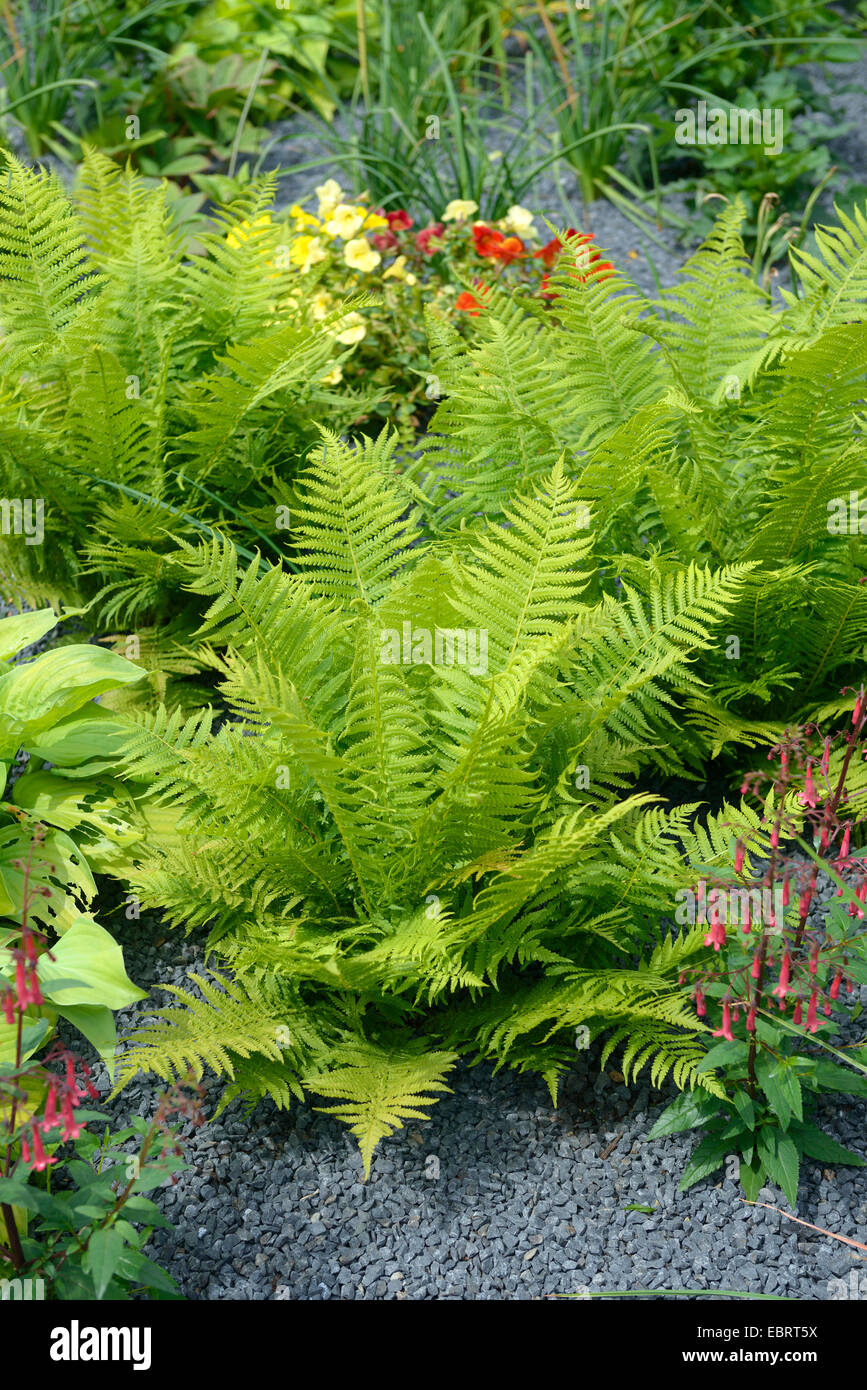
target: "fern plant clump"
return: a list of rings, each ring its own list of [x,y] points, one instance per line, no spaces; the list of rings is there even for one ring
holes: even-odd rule
[[[737,201],[722,211],[709,238],[655,303],[642,298],[626,276],[588,261],[579,237],[560,234],[565,250],[548,279],[549,313],[523,295],[478,288],[479,308],[469,344],[433,306],[427,310],[433,365],[443,396],[412,477],[423,488],[426,525],[438,537],[503,515],[515,491],[544,476],[561,456],[595,516],[589,597],[616,593],[621,579],[641,585],[647,555],[672,568],[750,563],[750,573],[720,641],[701,654],[697,671],[704,682],[687,697],[678,743],[684,762],[697,771],[724,750],[742,759],[744,747],[776,744],[790,725],[843,715],[840,687],[861,681],[867,640],[867,487],[864,404],[867,375],[867,207],[838,213],[838,225],[816,229],[816,251],[791,250],[792,287],[777,304],[752,281],[740,233],[745,208]]]
[[[181,544],[169,561],[176,582],[211,601],[199,637],[233,718],[215,727],[212,712],[137,714],[126,752],[128,774],[178,813],[171,834],[152,836],[131,880],[138,897],[187,930],[205,925],[226,973],[178,993],[179,1005],[133,1031],[119,1068],[119,1086],[144,1069],[165,1077],[211,1065],[228,1081],[223,1096],[324,1097],[356,1133],[367,1169],[377,1140],[437,1099],[458,1056],[542,1073],[552,1093],[579,1048],[605,1033],[605,1056],[624,1043],[623,1070],[720,1094],[713,1072],[699,1069],[705,1029],[678,980],[707,955],[703,930],[675,931],[658,923],[691,873],[689,860],[727,863],[737,835],[758,850],[767,844],[758,813],[730,806],[697,826],[692,805],[665,812],[653,795],[629,790],[642,766],[676,767],[668,750],[681,704],[700,688],[692,667],[744,596],[751,570],[745,562],[718,569],[645,560],[644,588],[589,600],[593,535],[574,529],[581,496],[562,464],[512,499],[501,520],[432,544],[421,536],[386,437],[353,449],[332,436],[298,483],[298,574],[240,562],[232,546],[218,539]]]

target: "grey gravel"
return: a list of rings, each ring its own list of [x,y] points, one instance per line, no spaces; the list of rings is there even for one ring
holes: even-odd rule
[[[867,1295],[855,1249],[787,1220],[780,1212],[745,1205],[737,1182],[718,1173],[682,1195],[677,1185],[696,1138],[686,1135],[648,1143],[646,1135],[675,1091],[652,1091],[646,1082],[629,1089],[599,1071],[598,1048],[577,1054],[555,1110],[541,1080],[460,1065],[452,1077],[453,1091],[433,1107],[429,1122],[414,1122],[378,1147],[367,1183],[354,1141],[342,1124],[304,1104],[287,1114],[266,1100],[247,1118],[240,1101],[184,1139],[189,1169],[154,1194],[174,1228],[154,1233],[148,1253],[173,1273],[187,1299],[267,1300],[272,1299],[518,1299],[622,1289],[741,1290],[807,1300]],[[803,1220],[867,1244],[867,1181],[860,1169],[803,1162],[796,1212]],[[205,964],[201,943],[172,933],[157,947],[165,928],[144,916],[119,930],[130,975],[144,987],[155,987],[143,1010],[173,1002],[159,985],[187,984],[186,971]],[[839,1141],[867,1158],[867,1103],[840,1096],[823,1099],[815,1117]],[[132,1114],[151,1115],[162,1083],[141,1076],[106,1107],[119,1126]],[[787,1213],[790,1204],[770,1185],[758,1199]],[[206,1077],[207,1111],[212,1114],[221,1092],[218,1080]],[[623,1210],[634,1203],[654,1207],[653,1215]],[[107,1093],[108,1079],[100,1067],[98,1085]],[[621,1135],[606,1159],[599,1156]],[[834,890],[825,884],[819,902]]]

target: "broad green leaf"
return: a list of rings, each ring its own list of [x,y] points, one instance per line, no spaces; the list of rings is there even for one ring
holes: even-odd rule
[[[824,1162],[839,1163],[851,1166],[867,1166],[867,1160],[852,1152],[811,1123],[804,1125],[793,1125],[791,1130],[792,1138],[805,1156]]]
[[[49,829],[39,845],[33,846],[31,826],[16,823],[0,828],[0,890],[11,905],[4,910],[6,914],[20,921],[24,903],[25,883],[23,865],[29,861],[31,865],[30,887],[37,885],[50,888],[51,894],[47,898],[37,894],[30,896],[29,916],[62,935],[80,915],[81,908],[69,894],[72,890],[87,904],[95,896],[96,886],[84,856],[69,836],[59,829]]]
[[[101,693],[140,680],[146,673],[126,659],[102,647],[86,644],[77,644],[51,650],[40,655],[31,662],[11,668],[0,677],[0,720],[2,727],[0,738],[0,757],[12,757],[23,745],[26,749],[51,727]]]
[[[67,831],[74,830],[83,825],[91,827],[116,844],[127,847],[141,839],[141,833],[132,827],[124,811],[134,815],[134,806],[129,796],[120,785],[117,789],[121,802],[108,781],[70,781],[56,776],[51,772],[40,771],[23,775],[16,785],[14,795],[15,803],[30,812],[34,818]]]
[[[124,1243],[121,1234],[111,1227],[95,1230],[91,1236],[82,1263],[93,1279],[97,1298],[101,1299],[118,1265],[124,1250]]]
[[[117,1035],[114,1016],[110,1008],[104,1006],[55,1004],[54,1011],[59,1015],[65,1018],[92,1044],[106,1066],[110,1079],[114,1080],[115,1058],[117,1043]]]
[[[46,955],[40,956],[37,971],[43,994],[53,999],[52,981],[73,977],[81,982],[79,989],[63,989],[58,1001],[64,1008],[74,1004],[103,1005],[111,1009],[119,1009],[146,997],[146,993],[132,983],[125,971],[122,949],[111,935],[90,916],[81,913],[78,919],[52,949],[53,961]]]
[[[792,1067],[785,1059],[774,1057],[771,1053],[761,1052],[756,1060],[756,1076],[783,1130],[787,1129],[792,1117],[800,1120],[804,1117],[800,1083]]]
[[[811,1083],[815,1083],[819,1090],[837,1092],[862,1097],[867,1096],[867,1077],[823,1058],[817,1061],[809,1079]]]
[[[97,704],[90,702],[58,722],[29,742],[28,750],[33,756],[49,762],[57,768],[80,769],[85,764],[91,764],[91,773],[117,764],[120,749],[128,733],[117,717]]]
[[[61,621],[51,608],[9,616],[0,620],[0,661],[7,661],[26,646],[36,643],[56,626]]]
[[[731,1150],[730,1142],[722,1141],[717,1136],[710,1136],[702,1141],[697,1147],[684,1170],[679,1186],[679,1191],[685,1191],[717,1170],[724,1162]]]
[[[656,1121],[648,1136],[648,1141],[702,1126],[719,1108],[719,1101],[700,1092],[681,1092]]]
[[[759,1131],[758,1138],[759,1155],[772,1181],[781,1188],[793,1209],[797,1203],[798,1180],[800,1160],[798,1150],[791,1137],[770,1126],[765,1126]]]
[[[710,1048],[706,1055],[697,1066],[696,1071],[700,1073],[746,1059],[747,1053],[747,1044],[739,1040],[723,1041]]]
[[[764,1184],[765,1170],[760,1160],[754,1158],[753,1162],[741,1161],[739,1175],[744,1192],[748,1201],[755,1201],[761,1188]]]

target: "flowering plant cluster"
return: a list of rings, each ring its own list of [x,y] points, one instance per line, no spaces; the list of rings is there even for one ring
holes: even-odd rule
[[[39,1279],[56,1299],[122,1297],[127,1284],[174,1293],[174,1280],[140,1252],[155,1226],[170,1224],[141,1192],[175,1177],[182,1151],[170,1123],[176,1115],[201,1124],[200,1088],[185,1081],[165,1094],[150,1125],[138,1120],[127,1130],[97,1139],[84,1128],[91,1120],[104,1127],[102,1114],[81,1108],[84,1099],[100,1100],[89,1065],[56,1037],[40,1058],[34,1055],[49,1035],[49,1022],[33,1012],[45,1005],[36,968],[43,956],[54,959],[45,934],[32,924],[33,900],[50,892],[34,876],[34,857],[45,839],[42,827],[36,827],[27,859],[16,864],[23,878],[20,942],[11,951],[15,967],[12,982],[0,992],[3,1020],[14,1033],[13,1056],[0,1060],[0,1277]],[[128,1155],[120,1146],[137,1133],[143,1138],[137,1155]],[[73,1143],[80,1164],[69,1163],[60,1148]],[[149,1157],[157,1145],[159,1156]]]
[[[314,320],[323,321],[335,312],[341,301],[360,292],[372,292],[377,299],[361,313],[354,309],[333,326],[336,342],[355,350],[325,381],[379,388],[389,397],[389,417],[409,433],[421,424],[420,408],[438,398],[424,329],[423,302],[446,314],[462,332],[482,310],[485,291],[495,284],[524,288],[550,302],[555,296],[547,290],[548,275],[563,248],[557,236],[543,242],[531,211],[516,204],[505,217],[492,224],[477,219],[478,205],[469,199],[454,199],[444,208],[440,220],[418,227],[406,209],[371,209],[365,200],[352,202],[333,178],[316,188],[316,212],[294,204],[289,208],[290,263],[310,284],[304,299]],[[595,269],[612,269],[592,246],[592,234],[583,234],[579,240]],[[569,228],[569,238],[580,235]]]
[[[663,1115],[650,1136],[656,1137],[700,1126],[709,1132],[692,1157],[680,1186],[683,1190],[733,1159],[748,1199],[753,1199],[768,1176],[795,1206],[801,1156],[862,1166],[863,1161],[823,1133],[807,1117],[808,1106],[824,1091],[867,1096],[867,1066],[859,1059],[865,1043],[833,1045],[826,1039],[840,1028],[831,1016],[867,977],[867,936],[863,927],[867,897],[867,852],[857,844],[863,840],[864,810],[867,703],[863,686],[856,696],[848,728],[824,736],[815,724],[788,733],[768,756],[777,763],[773,775],[754,773],[745,778],[741,794],[765,794],[759,831],[745,827],[735,842],[733,878],[719,876],[709,894],[703,878],[695,894],[711,959],[680,977],[691,989],[699,1017],[715,1024],[712,1036],[720,1041],[706,1054],[705,1069],[718,1068],[725,1078],[728,1103],[684,1093]],[[837,885],[820,924],[815,920],[821,871]],[[750,858],[758,842],[767,855],[754,870]]]

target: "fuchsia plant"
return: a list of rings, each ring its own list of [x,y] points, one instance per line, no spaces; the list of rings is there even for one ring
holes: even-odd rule
[[[33,883],[34,854],[45,839],[41,825],[35,828],[26,861],[13,862],[24,878],[19,944],[10,950],[15,979],[0,995],[3,1022],[15,1031],[14,1061],[0,1066],[0,1214],[0,1271],[46,1275],[54,1298],[123,1297],[126,1284],[137,1284],[173,1294],[174,1281],[139,1252],[156,1224],[168,1225],[154,1204],[137,1194],[166,1180],[174,1181],[182,1152],[170,1124],[177,1115],[201,1124],[201,1088],[188,1080],[163,1094],[153,1122],[135,1121],[129,1129],[100,1139],[86,1133],[85,1124],[103,1117],[81,1107],[85,1098],[100,1100],[88,1065],[57,1038],[40,1058],[32,1056],[49,1034],[48,1020],[33,1015],[44,1003],[36,969],[43,954],[53,959],[44,934],[33,927],[30,910],[35,894],[50,895],[50,889]],[[75,1185],[52,1193],[50,1180],[41,1188],[30,1180],[66,1163],[57,1150],[63,1143],[75,1145],[78,1157],[88,1160],[76,1174]],[[136,1133],[142,1140],[138,1154],[131,1157],[120,1146]],[[43,1225],[37,1236],[27,1228],[31,1212]],[[160,1157],[149,1158],[156,1145]],[[143,1224],[137,1232],[130,1221]]]
[[[683,1190],[733,1157],[748,1197],[753,1198],[767,1175],[780,1186],[795,1205],[800,1156],[857,1164],[863,1163],[805,1119],[805,1102],[824,1090],[867,1095],[867,1067],[858,1058],[862,1044],[847,1048],[832,1047],[825,1035],[833,1035],[832,1013],[867,975],[867,936],[863,926],[867,896],[867,853],[859,847],[866,817],[858,799],[867,791],[867,770],[864,766],[867,702],[863,685],[856,694],[849,724],[837,734],[824,735],[816,724],[788,733],[767,755],[777,766],[772,774],[751,773],[740,788],[743,796],[763,793],[764,812],[759,830],[745,828],[734,847],[735,888],[722,875],[704,902],[704,880],[696,893],[713,956],[680,978],[690,984],[699,1018],[707,1018],[710,1006],[717,1044],[709,1052],[703,1069],[721,1072],[727,1094],[726,1106],[710,1095],[683,1095],[660,1117],[651,1138],[699,1126],[709,1131],[690,1163],[681,1184]],[[821,868],[838,884],[821,926],[810,921]],[[760,846],[766,853],[765,868],[754,874],[749,857]],[[744,905],[733,923],[726,906],[735,899]],[[833,1055],[858,1070],[850,1070],[827,1059]]]

